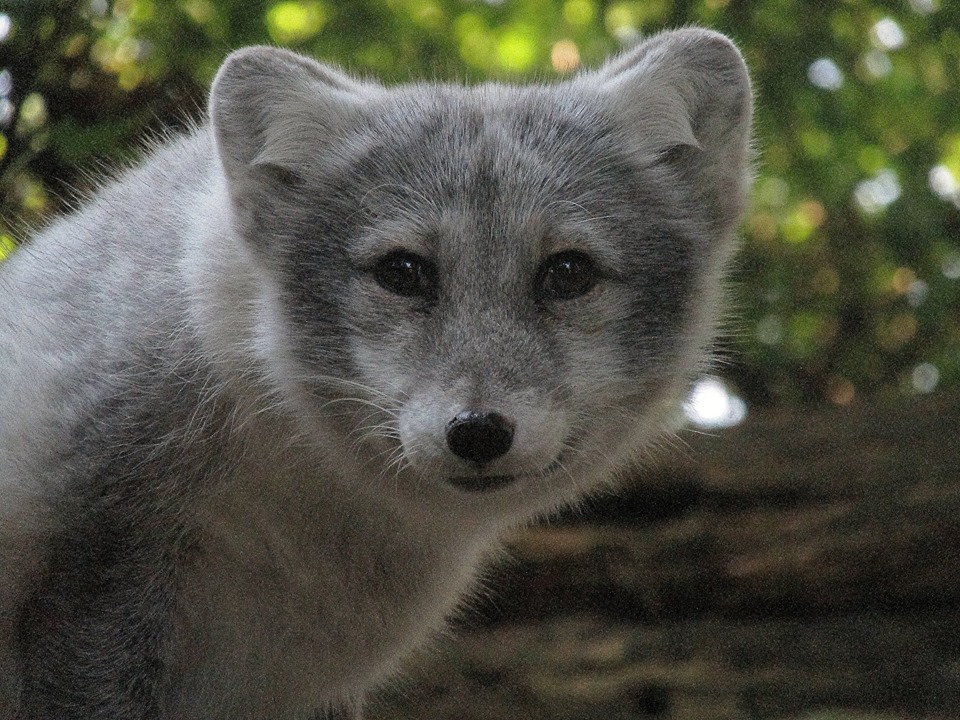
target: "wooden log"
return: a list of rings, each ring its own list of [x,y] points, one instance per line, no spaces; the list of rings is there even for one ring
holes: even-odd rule
[[[578,616],[462,632],[408,667],[408,677],[370,704],[371,720],[425,720],[429,718],[468,720],[742,720],[953,720],[960,718],[960,665],[957,654],[958,613],[923,617],[893,617],[881,614],[853,614],[811,622],[792,620],[695,620],[649,625]]]
[[[849,611],[960,608],[960,397],[944,396],[902,400],[898,404],[837,409],[756,411],[739,427],[717,433],[688,436],[689,449],[661,463],[658,470],[639,475],[620,497],[598,499],[580,511],[518,534],[512,544],[514,561],[492,575],[493,599],[479,604],[481,617],[489,621],[537,617],[578,610],[598,611],[625,618],[649,620],[710,615],[743,616],[815,616]]]
[[[371,704],[371,718],[493,720],[521,717],[533,720],[775,720],[821,718],[844,720],[960,719],[960,399],[946,396],[917,399],[898,406],[754,412],[742,427],[689,438],[689,449],[636,478],[625,492],[516,535],[512,544],[514,560],[490,578],[489,593],[462,622],[469,627],[410,667],[409,679]]]

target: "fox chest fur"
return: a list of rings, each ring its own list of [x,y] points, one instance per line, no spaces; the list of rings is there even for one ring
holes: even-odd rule
[[[441,628],[447,614],[472,581],[472,571],[492,542],[477,527],[453,526],[413,507],[401,514],[388,505],[378,509],[374,500],[326,503],[317,482],[316,469],[297,462],[278,472],[282,459],[267,466],[247,469],[228,497],[210,496],[200,507],[196,555],[180,579],[182,591],[172,623],[173,673],[189,680],[172,685],[166,704],[176,717],[207,717],[227,711],[230,717],[302,717],[319,708],[352,704],[362,693],[394,672],[400,659]],[[263,493],[263,484],[268,478],[276,493]],[[328,478],[337,471],[327,468],[323,477]]]
[[[656,36],[602,68],[550,85],[411,85],[392,88],[356,80],[294,53],[272,48],[243,49],[227,58],[211,88],[208,123],[155,149],[143,163],[104,185],[83,207],[39,233],[0,267],[0,288],[7,299],[0,327],[0,720],[359,717],[364,695],[395,671],[404,657],[443,627],[507,532],[606,486],[676,429],[679,407],[692,380],[708,366],[724,305],[722,283],[749,181],[750,85],[741,56],[729,40],[710,31],[689,29]]]

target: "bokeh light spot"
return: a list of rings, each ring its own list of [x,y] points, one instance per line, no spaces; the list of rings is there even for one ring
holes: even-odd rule
[[[320,2],[299,2],[292,1],[278,3],[270,8],[267,12],[266,17],[267,28],[271,38],[278,43],[291,43],[302,42],[311,38],[320,32],[329,19],[329,14],[325,6]]]
[[[833,91],[837,90],[843,85],[844,79],[843,73],[833,60],[826,58],[820,58],[815,61],[809,66],[807,75],[809,80],[814,86],[824,90]]]
[[[556,71],[564,73],[576,70],[580,64],[580,56],[577,44],[570,40],[560,40],[554,44],[551,50],[551,64]]]
[[[697,382],[684,406],[684,412],[689,421],[698,427],[705,429],[718,429],[730,427],[740,424],[747,417],[747,407],[744,401],[729,390],[725,383],[717,378],[705,377]]]

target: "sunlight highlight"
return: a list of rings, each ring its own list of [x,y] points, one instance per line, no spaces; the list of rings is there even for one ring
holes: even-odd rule
[[[902,29],[898,23],[891,18],[887,17],[880,20],[876,23],[871,30],[871,39],[876,46],[882,50],[894,50],[903,47],[906,42],[906,37]]]
[[[515,26],[507,29],[499,39],[495,49],[495,56],[500,67],[513,72],[522,72],[528,70],[532,65],[535,59],[536,51],[532,32],[524,26]]]
[[[928,184],[932,191],[942,200],[952,202],[960,207],[960,185],[950,169],[946,166],[941,164],[931,168],[928,174]]]
[[[844,80],[843,73],[834,61],[828,58],[820,58],[813,62],[808,69],[808,80],[816,87],[830,91],[835,91],[842,87]]]
[[[863,210],[871,214],[879,212],[897,200],[901,194],[901,187],[896,174],[892,169],[883,169],[873,178],[859,182],[854,191],[855,198]]]
[[[939,385],[940,375],[938,368],[930,362],[924,362],[915,367],[911,376],[911,383],[913,388],[916,392],[926,394],[932,392]]]
[[[559,40],[553,46],[551,52],[551,63],[554,69],[558,72],[565,73],[575,71],[580,65],[580,54],[577,46],[572,40]]]
[[[721,429],[735,426],[743,422],[747,415],[747,407],[745,401],[731,392],[721,380],[711,377],[705,377],[697,382],[684,406],[684,412],[688,420],[694,425],[703,429]]]
[[[269,34],[274,41],[282,44],[301,42],[314,37],[327,23],[329,14],[325,6],[319,2],[280,2],[271,7],[266,14],[266,18]]]

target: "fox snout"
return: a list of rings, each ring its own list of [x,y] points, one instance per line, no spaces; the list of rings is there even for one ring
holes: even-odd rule
[[[434,389],[409,399],[400,413],[398,430],[404,454],[409,465],[422,474],[433,477],[462,491],[487,492],[505,487],[519,481],[552,474],[557,460],[564,448],[570,429],[565,413],[556,409],[548,399],[536,392],[506,393],[495,402],[466,402],[451,397],[451,393]]]
[[[507,454],[513,443],[515,423],[497,412],[487,411],[463,410],[447,424],[445,437],[448,449],[455,455],[474,464],[478,471],[477,475],[451,477],[449,481],[458,488],[474,492],[484,492],[501,488],[513,482],[514,475],[482,475],[483,466]]]

